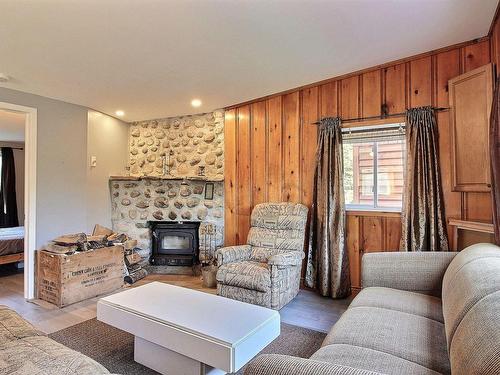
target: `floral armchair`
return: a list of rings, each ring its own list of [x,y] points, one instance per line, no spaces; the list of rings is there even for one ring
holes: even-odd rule
[[[222,296],[279,310],[296,296],[299,290],[302,260],[304,256],[304,245],[305,231],[308,211],[307,207],[301,204],[287,203],[263,203],[255,206],[251,216],[251,226],[246,245],[232,246],[219,249],[216,253],[217,262],[219,267],[217,274],[217,293]]]

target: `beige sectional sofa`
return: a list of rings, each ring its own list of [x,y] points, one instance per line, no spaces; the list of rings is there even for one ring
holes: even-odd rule
[[[89,375],[110,374],[105,368],[93,360],[52,340],[38,331],[15,312],[5,306],[0,306],[0,374],[30,374],[45,375],[62,374]]]
[[[476,244],[460,252],[378,253],[365,254],[362,261],[363,289],[331,330],[320,349],[309,360],[281,355],[261,355],[251,362],[245,371],[245,375],[335,375],[403,374],[422,375],[450,374],[459,375],[488,374],[500,374],[500,247],[489,244]]]

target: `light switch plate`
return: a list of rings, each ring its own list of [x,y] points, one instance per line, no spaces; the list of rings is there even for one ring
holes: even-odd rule
[[[96,156],[91,156],[90,163],[90,167],[96,167],[97,165],[97,160]]]

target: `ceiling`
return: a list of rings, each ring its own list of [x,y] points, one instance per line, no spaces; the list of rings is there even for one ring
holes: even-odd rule
[[[0,142],[24,142],[25,138],[24,134],[25,122],[25,114],[17,112],[9,111],[4,110],[0,109]]]
[[[318,0],[104,0],[67,1],[47,0],[0,0],[0,72],[13,78],[0,86],[33,93],[87,106],[112,115],[118,110],[125,111],[124,119],[130,121],[204,112],[434,49],[485,36],[495,13],[498,0],[334,0],[330,1]],[[204,102],[198,109],[189,104],[194,97]]]

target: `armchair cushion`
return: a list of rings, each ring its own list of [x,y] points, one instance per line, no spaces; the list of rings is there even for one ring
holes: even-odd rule
[[[271,265],[281,267],[296,266],[300,266],[304,257],[304,253],[297,251],[290,251],[286,252],[278,253],[272,256],[268,260],[268,264]]]
[[[250,259],[251,252],[252,250],[250,245],[239,245],[237,246],[231,246],[222,248],[217,250],[215,254],[217,261],[217,265],[221,266],[225,264],[237,262],[246,260]]]
[[[223,264],[225,265],[220,266],[216,276],[218,282],[226,285],[264,292],[268,292],[271,287],[271,274],[266,263],[263,263],[251,261],[242,261],[242,262]]]
[[[276,251],[275,249],[271,248],[252,246],[252,250],[251,253],[250,258],[252,261],[261,262],[267,262],[268,260]]]
[[[301,204],[279,203],[256,204],[251,216],[251,227],[248,236],[248,244],[252,246],[251,260],[263,262],[268,260],[271,256],[284,250],[303,251],[304,241],[304,233],[307,217],[307,208]]]
[[[272,230],[264,228],[252,227],[249,232],[248,242],[252,247],[251,259],[257,261],[267,261],[268,258],[274,254],[288,250],[293,251],[302,251],[304,244],[304,236],[303,231],[293,230]]]
[[[288,230],[295,229],[303,232],[306,224],[308,209],[307,207],[301,204],[296,204],[286,202],[282,203],[264,203],[256,205],[253,210],[251,216],[251,227],[256,227],[277,230]]]

